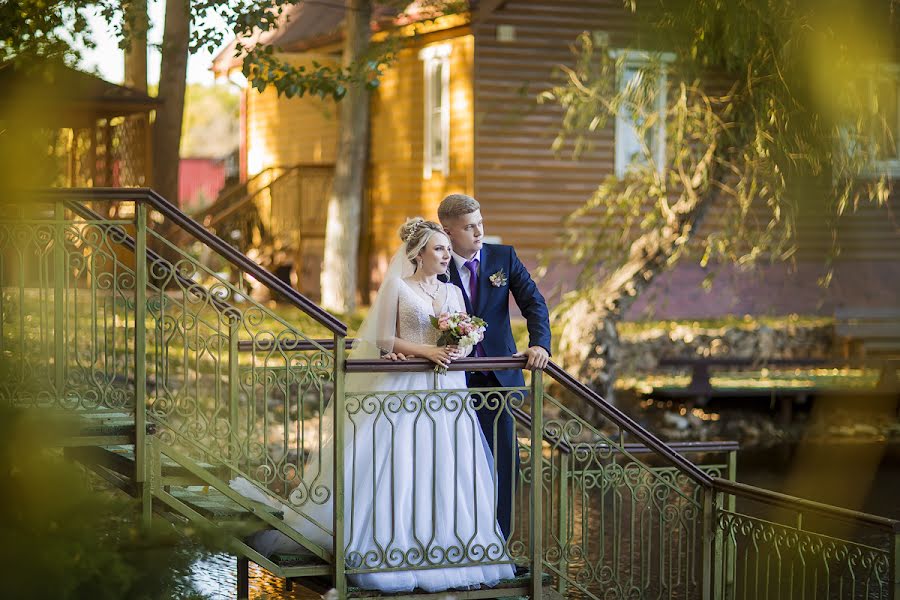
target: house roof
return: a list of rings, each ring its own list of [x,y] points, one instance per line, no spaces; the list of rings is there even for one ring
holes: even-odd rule
[[[80,123],[87,119],[107,118],[151,111],[159,106],[161,102],[141,91],[108,82],[94,75],[77,70],[58,62],[42,62],[25,65],[8,62],[0,66],[0,88],[6,92],[0,98],[0,114],[18,108],[16,104],[24,102],[52,105],[50,113],[44,116],[47,121],[53,120],[57,126],[67,126],[67,122]],[[31,110],[35,114],[39,114],[39,110]]]
[[[269,31],[259,32],[241,42],[245,45],[250,46],[259,43],[271,45],[282,51],[291,52],[300,52],[338,42],[343,41],[343,25],[346,8],[337,0],[333,3],[301,2],[287,7],[279,18],[277,26]],[[403,12],[405,22],[398,22],[396,7],[376,3],[372,14],[373,30],[381,29],[386,22],[402,25],[419,20],[434,18],[433,0],[414,0]],[[239,39],[234,37],[213,59],[212,70],[218,73],[224,73],[241,65],[241,57],[235,55]],[[473,8],[478,5],[477,0],[470,0],[469,5]]]

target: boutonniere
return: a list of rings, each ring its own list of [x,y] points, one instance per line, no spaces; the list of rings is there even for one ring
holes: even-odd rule
[[[508,279],[505,273],[501,270],[496,272],[489,277],[491,284],[495,287],[502,287],[507,285]]]

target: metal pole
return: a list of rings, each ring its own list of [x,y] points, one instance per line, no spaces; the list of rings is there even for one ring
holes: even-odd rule
[[[716,493],[712,487],[706,487],[703,491],[703,504],[702,523],[703,529],[701,555],[702,580],[701,599],[708,600],[712,597],[714,583],[713,566],[715,539],[714,531],[715,525],[715,515]]]
[[[65,351],[66,347],[64,317],[65,269],[65,208],[61,202],[57,202],[55,207],[56,235],[56,241],[54,248],[54,363],[56,395],[57,403],[61,404],[65,395],[64,387],[65,383]]]
[[[531,572],[531,600],[541,600],[543,590],[542,585],[543,574],[542,555],[542,518],[543,514],[542,505],[542,466],[543,418],[543,396],[542,371],[536,368],[531,375],[532,414],[531,433],[531,485],[530,538]]]
[[[729,535],[724,538],[725,564],[725,591],[726,597],[732,597],[732,593],[736,579],[736,558],[737,552],[736,543],[732,541],[731,536]],[[728,477],[730,481],[736,481],[737,457],[737,452],[733,450],[728,453]],[[733,515],[736,511],[736,495],[727,493],[726,504],[727,511]],[[725,535],[724,530],[721,534]]]
[[[146,442],[146,309],[147,299],[146,294],[148,281],[146,232],[147,224],[147,208],[143,202],[136,202],[136,231],[135,270],[136,276],[135,299],[135,351],[134,355],[135,393],[135,483],[140,495],[142,519],[148,526],[151,518],[151,488],[147,485]]]
[[[568,491],[569,469],[569,455],[560,449],[559,505],[558,534],[558,539],[560,547],[560,559],[559,572],[557,587],[557,591],[562,595],[566,594],[567,561],[566,557],[568,538],[568,523],[569,501]]]
[[[900,600],[900,530],[895,529],[893,536],[893,545],[890,559],[891,561],[890,567],[891,571],[890,591],[892,600]]]
[[[345,573],[344,507],[344,475],[345,471],[344,458],[344,421],[346,417],[345,392],[345,378],[346,374],[345,353],[345,338],[335,333],[334,340],[334,426],[333,438],[334,442],[333,497],[333,517],[334,545],[333,549],[334,563],[334,583],[339,600],[344,600],[347,596],[347,579]]]
[[[235,315],[229,324],[228,376],[229,408],[229,428],[230,432],[229,457],[232,464],[237,468],[240,455],[240,438],[238,434],[239,420],[238,406],[239,402],[239,359],[240,353],[238,344],[239,318]],[[232,471],[232,477],[239,475],[236,471]]]

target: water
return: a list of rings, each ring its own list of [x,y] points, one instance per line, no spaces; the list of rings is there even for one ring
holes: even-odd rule
[[[194,567],[193,583],[197,590],[212,600],[231,600],[236,598],[236,557],[228,555],[216,555],[197,563]],[[284,580],[273,576],[267,571],[250,562],[250,599],[285,600],[319,600],[322,596],[298,585],[293,585],[293,591],[286,591]]]
[[[820,502],[900,520],[900,443],[835,443],[808,442],[804,443],[785,444],[763,449],[745,449],[738,453],[737,477],[738,481]]]
[[[769,447],[740,450],[738,458],[738,481],[821,502],[900,520],[900,444],[872,443],[792,443]],[[195,565],[194,582],[199,591],[216,600],[236,599],[236,560],[233,556],[218,555]],[[290,592],[285,590],[284,580],[274,577],[263,569],[250,563],[250,598],[277,600],[317,600],[321,596],[298,585]]]

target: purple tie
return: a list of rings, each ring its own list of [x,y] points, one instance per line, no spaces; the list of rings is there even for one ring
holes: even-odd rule
[[[479,263],[478,257],[466,262],[463,264],[470,271],[469,289],[469,296],[470,302],[473,308],[473,314],[477,297],[478,283],[478,278],[477,271]],[[485,353],[480,342],[475,347],[474,355],[477,357],[484,357]]]
[[[469,297],[473,310],[476,302],[478,277],[477,272],[479,261],[476,257],[474,259],[465,262],[464,265],[470,272],[469,290]]]

